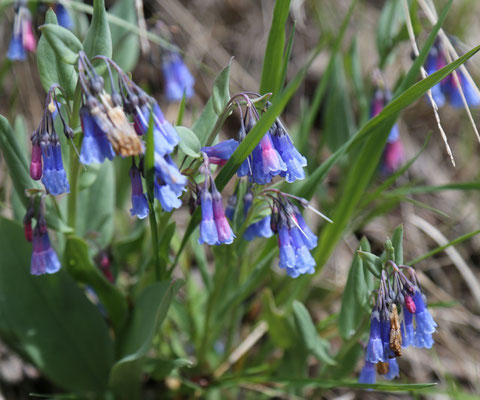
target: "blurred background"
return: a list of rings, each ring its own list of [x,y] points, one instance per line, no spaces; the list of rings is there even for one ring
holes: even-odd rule
[[[447,106],[440,108],[439,114],[456,162],[456,168],[451,165],[440,136],[430,104],[423,98],[402,112],[398,125],[407,161],[422,151],[418,158],[388,191],[384,191],[356,213],[321,273],[312,278],[309,309],[315,322],[324,321],[339,312],[341,298],[353,255],[362,235],[369,239],[374,251],[380,251],[386,238],[398,224],[403,223],[405,232],[404,252],[406,260],[412,260],[447,242],[479,228],[479,145],[465,111]],[[308,154],[310,172],[338,147],[336,138],[349,137],[365,123],[379,70],[386,87],[393,89],[412,63],[412,48],[405,34],[387,49],[379,38],[379,24],[386,2],[381,0],[360,0],[348,25],[341,53],[336,62],[335,71],[307,134],[302,133],[302,122],[310,110],[316,88],[329,62],[332,46],[350,5],[350,0],[292,0],[286,38],[295,29],[294,44],[286,81],[302,67],[315,46],[320,45],[321,50],[282,116],[302,153]],[[416,265],[433,314],[439,326],[434,336],[436,344],[431,350],[406,350],[399,363],[404,380],[410,382],[439,382],[444,393],[393,394],[369,393],[347,389],[307,392],[308,397],[329,399],[452,398],[471,399],[480,394],[480,236],[467,240]],[[149,0],[142,3],[146,28],[175,44],[183,51],[185,61],[195,78],[195,96],[187,104],[183,125],[190,127],[209,97],[215,75],[233,58],[231,72],[231,93],[258,89],[274,4],[273,0],[195,0],[189,1]],[[0,8],[0,113],[31,134],[40,120],[45,96],[37,71],[35,55],[30,53],[27,62],[11,63],[5,57],[11,33],[14,12],[11,4]],[[143,39],[138,47],[138,51],[117,62],[132,72],[133,79],[157,99],[168,119],[174,122],[180,105],[167,102],[163,94],[164,84],[160,70],[163,49],[161,45]],[[0,388],[4,399],[26,398],[27,393],[52,390],[35,369],[0,344]],[[456,0],[448,16],[445,29],[452,38],[460,54],[478,44],[479,30],[480,2],[472,0]],[[330,172],[327,178],[316,190],[316,203],[327,216],[337,200],[343,171],[349,167],[347,158]],[[14,213],[7,199],[13,188],[6,174],[4,160],[0,156],[0,194],[2,215],[11,217]],[[415,31],[420,47],[432,26],[418,5],[416,9]],[[128,228],[128,188],[116,204],[125,216],[118,216],[116,224]],[[330,341],[334,353],[342,341],[329,324],[320,334]],[[78,34],[86,29],[89,15],[72,8]],[[235,137],[238,126],[236,119],[230,118],[221,134],[225,138]],[[466,66],[478,83],[480,62],[477,55]],[[45,4],[39,4],[34,17],[34,26],[43,24]],[[174,217],[181,232],[189,212],[184,209]],[[386,178],[378,173],[369,186],[372,193]],[[391,27],[397,33],[404,29],[402,13]],[[108,9],[127,7],[124,0],[106,2]],[[361,363],[346,366],[356,378],[361,367]],[[309,367],[314,377],[318,360],[309,359]],[[453,184],[444,190],[428,190],[429,186]],[[131,3],[125,11],[138,13],[138,4]],[[479,111],[473,108],[472,113],[477,124],[480,119]],[[435,1],[435,5],[439,11],[446,1]],[[468,182],[469,186],[455,187],[457,182]],[[319,225],[320,221],[312,216],[309,221]],[[129,269],[130,265],[118,265],[119,270]],[[28,134],[25,138],[25,147],[29,146]]]

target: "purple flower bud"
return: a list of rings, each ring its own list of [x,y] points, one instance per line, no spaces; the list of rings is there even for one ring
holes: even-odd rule
[[[296,260],[295,255],[295,251],[292,245],[288,228],[285,223],[280,223],[278,230],[278,242],[280,254],[279,268],[286,268],[288,273],[290,269],[294,275]]]
[[[224,212],[221,195],[216,188],[212,180],[212,189],[213,209],[214,217],[217,230],[218,240],[218,244],[231,244],[235,236],[232,231]]]
[[[30,176],[35,180],[39,180],[42,176],[42,152],[41,148],[40,143],[37,142],[32,144],[32,155],[30,167]]]

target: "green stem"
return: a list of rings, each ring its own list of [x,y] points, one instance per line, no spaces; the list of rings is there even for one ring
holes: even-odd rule
[[[73,146],[79,146],[80,142],[78,134],[70,143],[70,153],[69,176],[70,192],[67,203],[68,207],[67,222],[70,227],[75,231],[76,221],[76,209],[78,190],[78,179],[80,168],[80,163]],[[69,122],[72,129],[75,130],[79,124],[79,112],[81,104],[81,88],[79,84],[77,84],[72,107],[71,118]]]
[[[154,207],[153,202],[150,202],[150,210],[149,217],[152,239],[152,244],[154,256],[155,275],[156,281],[160,281],[162,278],[162,273],[160,263],[159,247],[158,232],[156,217],[155,211]]]

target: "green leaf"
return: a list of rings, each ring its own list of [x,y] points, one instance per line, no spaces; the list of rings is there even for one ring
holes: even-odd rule
[[[365,307],[368,303],[368,299],[370,295],[371,285],[370,280],[371,274],[366,267],[364,267],[363,262],[358,253],[356,253],[353,259],[349,272],[347,280],[342,296],[341,309],[339,315],[339,332],[342,337],[347,340],[351,338],[357,330],[361,323],[364,316],[367,312]],[[370,252],[370,246],[367,239],[363,236],[358,249],[366,252]]]
[[[37,64],[41,82],[45,91],[48,91],[52,84],[57,83],[66,91],[67,97],[71,100],[74,96],[75,89],[77,82],[77,74],[73,65],[66,63],[58,57],[56,53],[48,41],[45,35],[42,35],[39,40],[36,54],[37,60]],[[47,11],[45,21],[47,24],[58,25],[57,18],[53,10],[51,8]]]
[[[280,91],[281,87],[284,49],[285,45],[285,27],[289,13],[290,4],[290,0],[276,0],[271,26],[264,58],[260,88],[260,95],[269,92],[276,94]]]
[[[113,60],[126,72],[133,70],[137,63],[140,55],[140,47],[139,36],[131,31],[131,30],[110,21],[110,29],[112,41],[112,52]],[[137,24],[137,17],[135,5],[135,1],[131,0],[118,0],[109,10],[109,14],[120,18],[136,26]]]
[[[363,262],[365,266],[369,269],[372,274],[378,278],[380,278],[383,263],[382,262],[381,258],[371,253],[366,251],[358,250],[357,253]]]
[[[32,246],[25,241],[22,227],[10,221],[0,218],[0,252],[2,259],[0,266],[0,332],[3,338],[6,329],[9,336],[14,338],[22,353],[26,354],[39,370],[57,385],[69,391],[85,392],[90,391],[103,391],[107,387],[108,376],[113,360],[113,344],[103,317],[97,308],[89,301],[64,269],[52,275],[34,276],[29,274]]]
[[[174,370],[185,367],[191,367],[194,365],[190,360],[182,358],[175,359],[169,360],[171,359],[149,358],[146,360],[145,371],[155,379],[161,381],[171,374]]]
[[[108,57],[112,57],[112,42],[109,25],[107,19],[106,11],[105,7],[104,0],[94,0],[93,5],[93,14],[91,23],[83,44],[84,50],[88,57],[91,58],[98,55],[102,55]],[[97,68],[97,72],[102,74],[106,67],[105,62],[98,60],[94,64]]]
[[[296,335],[293,327],[284,312],[280,311],[276,306],[273,294],[270,288],[266,288],[262,294],[262,299],[263,311],[262,318],[267,322],[269,330],[268,331],[273,343],[277,346],[284,349],[291,348],[294,344]]]
[[[230,98],[229,88],[230,62],[217,76],[214,82],[212,90],[212,95],[208,101],[201,114],[192,126],[192,130],[196,135],[203,146],[209,145],[213,143],[214,137],[210,138],[209,137],[217,123],[219,114],[221,113],[223,109],[222,104],[226,104]]]
[[[148,129],[146,135],[146,148],[144,165],[146,181],[146,187],[148,199],[152,205],[154,201],[154,156],[155,152],[154,141],[154,120],[153,113],[150,113],[150,117]]]
[[[474,55],[480,50],[480,46],[478,46],[450,64],[433,74],[415,84],[414,83],[419,73],[421,66],[424,64],[435,38],[445,19],[452,1],[450,0],[445,7],[442,12],[437,23],[434,27],[423,47],[419,55],[395,92],[394,99],[375,117],[371,119],[346,143],[341,147],[319,166],[315,170],[301,185],[296,194],[303,197],[310,198],[313,194],[315,189],[321,181],[323,181],[329,171],[344,154],[352,150],[368,136],[374,135],[378,126],[387,119],[392,118],[392,125],[401,110],[409,105],[425,94],[428,90],[452,72],[456,68]],[[322,248],[324,260],[329,256],[330,252]],[[317,250],[318,254],[321,250]],[[323,261],[319,265],[323,265]]]
[[[95,237],[95,241],[101,248],[105,248],[111,241],[114,231],[115,192],[115,183],[114,168],[112,162],[105,162],[101,166],[96,179],[93,184],[86,189],[79,192],[77,207],[77,233],[82,236],[86,235]]]
[[[299,301],[295,300],[293,303],[293,312],[298,332],[302,342],[309,351],[318,359],[329,365],[335,365],[336,363],[328,354],[325,348],[328,343],[321,341],[308,311],[306,307]]]
[[[343,61],[341,55],[337,54],[334,58],[334,63],[333,72],[330,81],[330,89],[326,104],[324,133],[328,147],[333,152],[346,142],[354,132],[353,112],[346,80]]]
[[[218,116],[222,113],[230,98],[229,82],[231,59],[228,64],[221,72],[215,80],[213,85],[212,92],[212,100],[213,108],[215,112]]]
[[[20,199],[26,208],[28,205],[28,199],[25,195],[25,189],[30,188],[41,188],[40,184],[32,179],[31,178],[29,172],[29,168],[25,153],[20,147],[19,143],[15,137],[14,132],[6,118],[0,115],[0,148],[2,152],[15,190]]]
[[[127,305],[126,300],[118,288],[110,283],[101,272],[98,268],[93,265],[90,259],[86,242],[80,238],[72,236],[67,239],[65,254],[65,265],[69,272],[77,281],[88,285],[93,288],[102,304],[104,305],[113,324],[117,333],[125,321],[127,310]]]
[[[45,37],[53,50],[57,59],[57,66],[60,61],[72,65],[76,64],[79,52],[83,49],[82,43],[78,39],[71,31],[53,23],[48,23],[38,28]]]
[[[120,349],[120,354],[122,358],[116,363],[112,369],[110,377],[110,386],[119,399],[127,399],[131,400],[139,397],[140,378],[146,355],[150,348],[154,337],[159,330],[166,316],[172,300],[180,288],[183,284],[183,280],[176,280],[171,282],[164,281],[153,284],[144,288],[135,303],[132,317],[128,324],[125,335],[122,339]]]
[[[392,239],[392,244],[394,248],[395,262],[398,265],[403,265],[403,226],[401,223],[394,231],[394,233]]]
[[[380,59],[379,66],[381,70],[384,66],[387,59],[395,44],[395,39],[400,31],[404,16],[402,1],[392,0],[387,0],[384,6],[378,22],[377,31],[377,46]]]
[[[179,146],[180,150],[188,156],[195,158],[200,157],[201,144],[197,137],[193,131],[186,127],[180,126],[176,126],[175,128],[180,138]]]

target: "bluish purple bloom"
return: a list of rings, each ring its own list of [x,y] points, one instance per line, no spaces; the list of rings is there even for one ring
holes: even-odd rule
[[[261,237],[268,238],[273,236],[273,232],[270,226],[271,222],[271,216],[269,215],[254,223],[249,225],[245,231],[243,236],[245,240],[250,241],[257,237]],[[250,191],[248,191],[243,200],[244,210],[244,218],[247,218],[248,212],[252,206],[253,198],[253,193]]]
[[[69,185],[63,165],[60,145],[57,139],[52,142],[47,140],[46,144],[42,142],[41,146],[43,162],[43,167],[42,182],[49,193],[53,195],[58,195],[64,193],[68,193],[70,189]]]
[[[299,274],[307,273],[312,274],[315,272],[314,268],[316,264],[313,258],[305,244],[302,238],[302,234],[297,227],[294,226],[290,228],[290,235],[293,247],[294,247],[296,256],[296,269]]]
[[[460,108],[464,107],[463,101],[455,78],[453,73],[445,78],[431,89],[433,97],[438,107],[443,106],[446,102],[447,99],[453,107]],[[438,42],[432,48],[425,64],[426,72],[430,75],[444,67],[447,63],[446,57]],[[467,103],[471,107],[476,107],[480,106],[480,96],[460,69],[456,70],[456,74]]]
[[[171,52],[165,58],[162,67],[166,89],[166,96],[169,101],[181,101],[185,92],[186,98],[191,98],[194,93],[193,87],[195,82],[193,77],[179,54]]]
[[[165,118],[163,113],[156,102],[151,106],[154,114],[154,137],[155,153],[161,156],[171,153],[179,142],[179,137],[175,129]],[[140,108],[138,106],[134,115],[134,127],[137,134],[142,135],[148,131],[150,116],[150,108],[147,104]]]
[[[278,231],[278,240],[279,250],[280,256],[279,267],[287,270],[287,274],[292,277],[296,277],[300,274],[296,272],[295,267],[296,262],[295,251],[292,245],[287,225],[281,222]]]
[[[415,336],[414,343],[415,347],[422,348],[431,348],[433,344],[433,340],[432,335],[436,330],[436,324],[426,306],[421,293],[419,290],[416,290],[413,299],[416,307],[415,318]]]
[[[239,144],[237,140],[233,139],[230,139],[219,143],[213,146],[204,147],[200,150],[208,155],[209,163],[219,165],[224,165],[238,147]]]
[[[385,379],[390,380],[400,376],[399,372],[399,368],[398,363],[396,358],[392,358],[388,359],[389,370],[388,373],[384,375]]]
[[[386,361],[386,357],[384,355],[384,350],[383,343],[381,337],[381,330],[380,315],[378,311],[374,310],[371,315],[370,335],[367,347],[366,354],[366,361],[374,364],[378,362],[382,362]]]
[[[80,116],[82,128],[84,135],[80,155],[80,162],[87,165],[94,163],[103,163],[107,157],[110,161],[116,156],[112,146],[105,133],[100,127],[90,113],[87,107],[82,107],[80,111]]]
[[[214,217],[213,208],[213,202],[212,195],[208,189],[206,181],[204,187],[201,193],[201,205],[202,217],[200,225],[200,236],[198,241],[200,245],[201,244],[206,243],[210,245],[214,245],[217,244],[218,240],[217,230]]]
[[[366,361],[364,367],[363,367],[359,377],[358,382],[364,384],[375,384],[376,382],[376,375],[375,364],[368,361]]]
[[[31,275],[39,275],[47,273],[51,274],[56,272],[62,267],[56,253],[51,246],[45,221],[41,215],[33,232],[33,250],[31,260]]]
[[[13,36],[10,42],[6,57],[10,60],[13,61],[24,61],[26,58],[26,52],[24,47],[22,38],[21,33],[18,34]]]
[[[295,217],[298,224],[301,230],[302,238],[305,244],[309,250],[310,250],[314,249],[317,245],[318,240],[317,236],[313,233],[306,223],[303,217],[299,211],[298,212],[298,208],[295,213]]]
[[[179,198],[184,190],[187,183],[187,178],[183,175],[181,173],[169,155],[163,156],[155,155],[155,172],[154,195],[160,202],[164,211],[170,211],[175,208],[179,208],[181,205],[181,201]]]
[[[58,23],[61,26],[67,29],[72,30],[74,27],[74,22],[69,13],[67,9],[60,3],[55,3],[54,6],[54,11],[57,17]]]
[[[305,173],[304,169],[307,165],[307,160],[298,151],[293,144],[289,136],[282,128],[278,128],[271,136],[274,146],[281,158],[286,163],[286,170],[281,172],[280,176],[284,177],[290,184],[296,180],[301,180],[305,178]]]
[[[402,343],[402,347],[405,348],[410,346],[414,346],[414,337],[413,314],[408,310],[404,306],[403,311],[403,320],[401,324]]]
[[[133,164],[129,172],[131,180],[131,184],[132,196],[131,194],[132,208],[129,210],[132,216],[136,215],[139,219],[143,219],[147,217],[149,213],[149,205],[146,197],[143,191],[142,181],[141,178],[140,171],[137,166]]]

